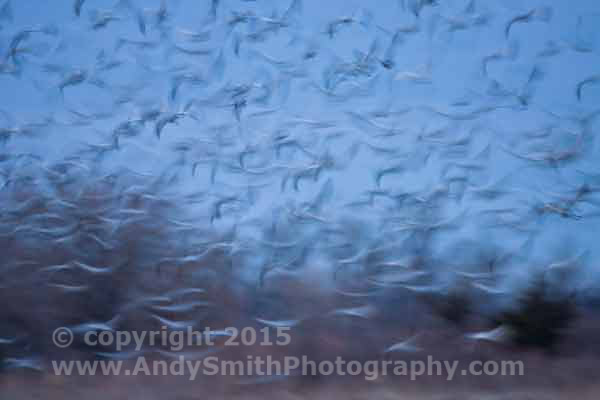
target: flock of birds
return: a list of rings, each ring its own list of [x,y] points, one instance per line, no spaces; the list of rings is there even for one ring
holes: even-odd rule
[[[442,295],[463,284],[488,302],[509,298],[523,276],[509,271],[527,269],[544,232],[566,235],[594,232],[600,212],[600,171],[594,163],[598,148],[595,136],[600,109],[593,109],[600,73],[581,76],[570,89],[572,108],[555,110],[552,101],[538,94],[555,62],[597,55],[595,44],[583,36],[586,15],[574,17],[575,39],[546,40],[539,48],[524,42],[526,30],[549,26],[557,15],[551,6],[535,5],[520,11],[478,1],[401,0],[357,8],[321,23],[306,19],[307,7],[320,7],[310,0],[293,0],[288,4],[258,0],[160,1],[154,7],[142,8],[141,1],[121,0],[105,7],[97,0],[52,3],[60,15],[70,14],[66,25],[50,22],[24,26],[15,0],[6,0],[0,7],[0,87],[14,86],[41,98],[37,119],[20,109],[11,112],[6,90],[0,113],[1,240],[8,249],[0,267],[0,286],[6,295],[38,296],[30,288],[57,297],[92,299],[113,276],[132,280],[151,270],[151,280],[121,296],[117,315],[105,315],[92,308],[70,326],[75,333],[118,329],[129,314],[145,310],[150,320],[175,330],[202,324],[198,316],[217,305],[205,298],[207,282],[220,279],[260,290],[275,290],[279,280],[302,282],[353,301],[354,306],[322,311],[327,318],[370,318],[378,312],[372,298],[391,291],[424,296]],[[572,253],[541,261],[544,270],[562,279],[565,272],[592,266],[590,249],[580,246]],[[0,330],[0,349],[29,342],[19,315],[26,303],[16,305]],[[272,327],[301,325],[307,316],[275,315],[259,308],[252,317],[258,324]],[[31,354],[6,350],[5,367],[33,367]],[[466,335],[465,340],[505,341],[505,326]],[[496,47],[481,54],[455,44],[490,36]],[[415,336],[381,350],[388,353],[422,351]],[[186,276],[186,287],[173,289],[161,280],[165,269]],[[112,292],[99,295],[103,304],[116,301]],[[443,84],[461,79],[469,77],[450,91]],[[130,353],[98,353],[116,359]],[[455,66],[450,72],[439,70],[444,63]],[[216,262],[216,253],[229,261]],[[532,129],[519,122],[531,120]]]

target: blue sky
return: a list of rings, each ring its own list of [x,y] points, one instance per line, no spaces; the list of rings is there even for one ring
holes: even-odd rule
[[[587,181],[581,171],[599,174],[598,118],[584,126],[577,120],[598,109],[600,85],[587,85],[580,100],[576,96],[577,83],[600,72],[599,40],[600,5],[594,1],[475,1],[473,14],[465,11],[469,1],[444,1],[436,7],[424,7],[418,19],[409,10],[418,0],[369,2],[303,0],[301,10],[293,15],[293,24],[259,42],[243,41],[239,55],[234,55],[235,36],[253,32],[253,24],[241,25],[229,33],[226,21],[243,9],[263,18],[281,16],[289,1],[220,1],[215,22],[208,19],[211,1],[167,1],[170,16],[163,31],[151,25],[160,1],[131,1],[149,22],[145,36],[139,31],[133,10],[110,1],[85,0],[80,18],[74,15],[72,1],[11,1],[12,18],[0,21],[0,50],[5,54],[10,39],[23,28],[55,28],[56,34],[33,33],[26,41],[20,75],[0,74],[1,109],[10,117],[1,122],[9,127],[51,117],[56,122],[34,137],[12,137],[1,151],[9,153],[34,152],[49,162],[68,156],[87,144],[109,143],[115,127],[151,108],[174,113],[193,100],[190,116],[165,126],[159,139],[149,125],[134,137],[122,137],[120,151],[110,154],[100,167],[107,172],[123,166],[138,172],[156,174],[173,167],[180,156],[172,148],[183,141],[191,145],[185,165],[199,161],[197,174],[182,173],[181,192],[198,191],[239,194],[247,184],[255,185],[253,205],[230,213],[219,221],[218,226],[237,223],[243,226],[256,219],[268,222],[276,210],[300,209],[316,196],[330,179],[333,192],[319,212],[328,221],[350,216],[364,222],[365,237],[387,236],[385,222],[395,218],[411,218],[410,212],[392,207],[384,201],[358,209],[346,206],[363,198],[366,191],[376,189],[375,172],[401,163],[408,165],[402,173],[385,175],[379,188],[397,194],[409,192],[424,195],[444,187],[443,176],[462,172],[448,168],[448,163],[485,161],[486,169],[468,176],[470,188],[498,180],[509,174],[511,195],[490,202],[467,193],[458,201],[455,186],[445,188],[453,197],[444,201],[440,218],[461,216],[460,229],[441,234],[432,255],[468,263],[470,248],[456,254],[456,244],[465,240],[493,242],[506,249],[517,248],[530,237],[513,229],[491,228],[485,224],[483,211],[513,208],[525,212],[538,200],[555,199],[548,193],[567,192]],[[548,214],[535,220],[535,240],[531,256],[513,265],[506,285],[519,284],[530,268],[540,268],[554,260],[588,251],[581,286],[593,286],[599,277],[597,237],[600,233],[598,216],[576,220]],[[392,40],[389,33],[414,26],[417,32],[405,34],[396,52],[392,71],[379,67],[368,77],[346,83],[363,85],[364,95],[333,102],[317,90],[333,67],[350,63],[377,40],[380,56]],[[274,159],[270,140],[281,132],[317,155],[331,154],[337,167],[324,172],[318,181],[302,180],[299,190],[280,186],[284,177],[295,165],[299,170],[317,159],[293,148],[285,150],[280,160]],[[271,89],[273,95],[262,102],[253,97],[239,122],[219,95],[224,88],[243,84],[255,85],[252,94]],[[558,151],[572,147],[584,132],[583,156],[558,168],[522,160],[506,151],[518,153]],[[272,173],[253,178],[226,167],[245,149],[254,149],[247,161],[254,168],[274,167]],[[377,128],[354,117],[371,111],[397,111],[376,123],[399,131],[394,136],[377,136]],[[495,96],[498,91],[521,93],[535,67],[542,75],[531,84],[532,94],[527,107],[517,107],[515,95]],[[182,71],[205,80],[198,85],[183,83],[175,100],[168,98],[173,78]],[[91,29],[91,13],[110,9],[118,19],[99,29]],[[60,82],[79,69],[89,74],[83,83],[65,88],[61,97]],[[327,25],[344,15],[358,21],[341,27],[332,39],[326,33]],[[94,67],[101,51],[107,59],[121,62],[118,68],[100,73]],[[444,144],[466,137],[471,139],[458,155],[448,156]],[[507,21],[538,9],[529,23],[515,24],[506,38]],[[208,41],[188,43],[185,31],[211,32]],[[136,49],[134,45],[115,46],[119,40],[156,42],[156,48]],[[102,116],[86,125],[72,124],[77,118],[71,111]],[[450,21],[471,23],[477,17],[487,23],[452,32]],[[482,60],[489,55],[513,54],[488,63],[487,77],[482,73]],[[365,143],[395,151],[397,155],[386,156],[370,150]],[[209,209],[203,204],[190,205],[192,211],[208,218]],[[184,55],[174,47],[208,51],[206,55]],[[523,140],[549,128],[550,138]],[[222,76],[214,71],[220,56],[225,64]],[[318,51],[315,59],[301,60],[310,48]],[[96,77],[109,84],[107,88],[93,85]],[[272,60],[290,63],[289,70],[277,66]],[[414,82],[416,76],[426,75],[427,83]],[[494,107],[494,111],[472,114],[484,107]],[[216,184],[209,178],[216,163]],[[592,205],[581,212],[598,212]],[[63,72],[47,72],[52,65]],[[550,49],[557,49],[557,54],[546,56]],[[316,257],[315,265],[327,264]],[[426,164],[419,161],[429,153]]]

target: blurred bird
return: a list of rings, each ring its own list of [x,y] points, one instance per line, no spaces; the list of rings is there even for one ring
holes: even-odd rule
[[[511,338],[512,334],[511,329],[503,325],[501,325],[489,331],[484,331],[466,334],[465,337],[466,339],[476,341],[491,342],[495,342],[500,343],[507,342]]]
[[[299,325],[303,320],[303,319],[281,320],[268,320],[260,318],[255,318],[255,320],[261,324],[272,328],[289,327],[293,327]]]
[[[391,353],[395,352],[406,353],[414,353],[422,351],[423,349],[417,345],[417,341],[420,336],[417,334],[406,339],[400,342],[394,344],[388,347],[384,351],[384,353]]]
[[[533,9],[526,13],[518,15],[513,18],[506,24],[505,29],[505,35],[508,39],[511,29],[515,24],[524,23],[528,23],[536,20],[544,22],[548,22],[552,17],[552,8],[545,6],[541,6]]]
[[[375,307],[371,305],[365,305],[357,307],[349,308],[342,308],[334,310],[329,313],[330,315],[352,317],[367,319],[375,315],[376,311]]]

